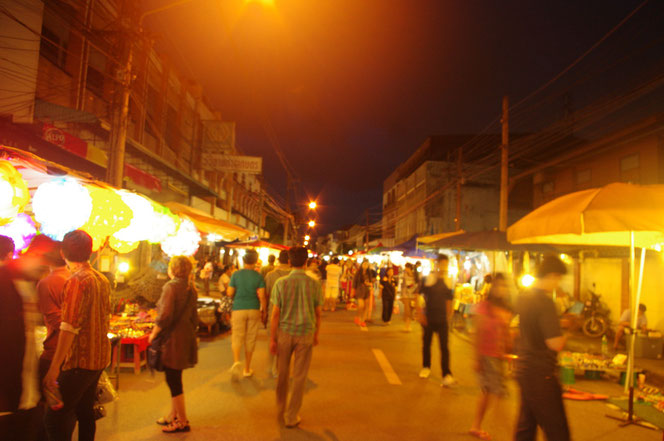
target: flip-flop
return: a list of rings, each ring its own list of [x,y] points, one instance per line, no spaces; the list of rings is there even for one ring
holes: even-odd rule
[[[188,432],[191,430],[188,421],[182,425],[179,421],[175,420],[163,428],[162,431],[164,433],[173,433]]]
[[[492,440],[492,438],[490,434],[482,430],[475,430],[471,429],[468,433],[472,436],[476,437],[484,441],[488,441]]]

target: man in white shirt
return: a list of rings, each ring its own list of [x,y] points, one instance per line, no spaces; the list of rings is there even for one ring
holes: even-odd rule
[[[323,308],[324,312],[326,310],[335,311],[336,307],[336,303],[339,295],[340,284],[340,280],[342,272],[342,268],[339,264],[339,259],[335,257],[326,267],[327,277],[324,288],[325,298]]]
[[[613,349],[616,350],[627,328],[628,334],[631,329],[631,309],[626,309],[622,314],[620,318],[618,328],[615,336]],[[647,332],[647,318],[645,314],[646,310],[646,306],[643,304],[639,304],[637,320],[637,329],[641,330],[643,333]]]

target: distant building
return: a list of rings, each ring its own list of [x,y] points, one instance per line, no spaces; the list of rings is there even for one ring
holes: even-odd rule
[[[383,192],[382,238],[387,241],[392,239],[397,244],[407,241],[415,235],[421,236],[462,229],[469,231],[489,230],[498,227],[499,205],[499,166],[486,170],[486,166],[476,163],[487,153],[477,150],[462,158],[463,176],[469,176],[462,181],[460,196],[457,191],[458,163],[458,149],[475,137],[474,135],[444,135],[430,137],[384,181]],[[516,219],[527,211],[530,202],[528,197],[524,202],[523,194],[529,195],[527,183],[516,188],[512,193],[513,198],[510,202],[510,218]],[[485,135],[482,143],[500,148],[500,135]],[[457,204],[461,215],[457,218]]]

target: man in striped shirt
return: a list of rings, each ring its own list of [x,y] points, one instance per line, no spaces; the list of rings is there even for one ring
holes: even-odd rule
[[[311,361],[313,346],[317,345],[320,327],[322,292],[320,283],[307,275],[304,268],[308,257],[307,249],[303,247],[294,247],[289,250],[290,263],[293,269],[289,275],[278,280],[272,289],[271,300],[272,306],[270,352],[277,356],[278,374],[276,393],[277,398],[278,418],[289,428],[299,426],[301,419],[298,413],[301,407],[308,372]],[[291,396],[287,403],[291,359],[293,359],[293,384]]]

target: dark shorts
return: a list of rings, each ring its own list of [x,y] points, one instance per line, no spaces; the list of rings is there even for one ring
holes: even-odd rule
[[[506,395],[504,360],[495,357],[481,356],[480,360],[481,370],[479,373],[479,383],[483,392],[498,396],[502,396]]]

